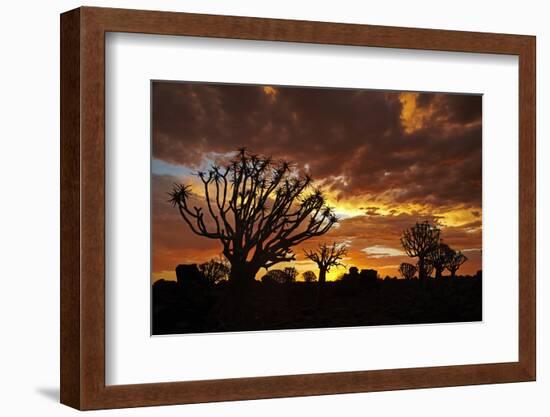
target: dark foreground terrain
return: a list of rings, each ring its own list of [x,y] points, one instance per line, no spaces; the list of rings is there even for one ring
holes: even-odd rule
[[[267,283],[256,282],[244,289],[235,289],[227,282],[211,285],[160,280],[153,285],[152,298],[152,333],[156,335],[232,331],[246,331],[361,326],[482,321],[482,293],[481,276],[432,279],[426,281],[394,279],[348,282],[342,281],[328,282],[321,286],[317,282]]]

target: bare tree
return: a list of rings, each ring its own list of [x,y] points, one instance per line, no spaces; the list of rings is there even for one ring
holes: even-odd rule
[[[426,278],[430,278],[435,268],[434,267],[429,261],[425,261],[421,270],[419,265],[417,265],[417,266],[419,273],[419,277],[421,274]]]
[[[318,279],[317,278],[316,274],[312,271],[306,271],[302,273],[302,275],[304,282],[309,282],[307,283],[314,282]]]
[[[229,278],[230,270],[230,263],[222,256],[210,260],[198,266],[199,270],[204,276],[210,284],[216,284]]]
[[[403,247],[408,256],[413,257],[418,257],[418,263],[419,279],[426,279],[429,275],[427,273],[429,268],[426,262],[426,258],[428,254],[435,250],[439,244],[440,230],[436,226],[432,225],[427,221],[421,223],[417,222],[414,226],[409,229],[404,231],[400,240]]]
[[[427,255],[427,262],[434,267],[435,271],[435,279],[441,278],[444,269],[448,267],[448,264],[452,257],[454,252],[447,244],[443,243],[439,243],[435,249]]]
[[[449,269],[452,278],[455,278],[456,274],[456,272],[460,267],[462,264],[466,262],[468,258],[461,252],[459,251],[453,251],[452,255],[447,265],[448,270]]]
[[[409,263],[401,263],[399,269],[398,269],[401,275],[406,279],[412,279],[416,273],[417,272],[417,268],[416,266]]]
[[[334,243],[331,246],[324,243],[319,245],[318,249],[314,251],[309,251],[305,250],[304,253],[306,257],[316,263],[319,269],[319,283],[323,285],[326,281],[326,275],[332,267],[344,266],[340,261],[346,254],[347,252],[345,245]]]
[[[260,268],[268,268],[278,263],[296,260],[291,248],[308,239],[325,234],[338,220],[331,209],[327,205],[323,193],[317,189],[308,192],[312,184],[312,179],[296,172],[288,162],[274,163],[271,158],[262,157],[241,149],[225,168],[215,165],[207,172],[199,172],[198,176],[202,183],[204,195],[200,197],[192,193],[189,185],[175,184],[170,194],[170,201],[179,211],[183,219],[191,230],[198,235],[220,241],[223,246],[223,254],[231,264],[230,282],[241,283],[252,281]],[[192,197],[204,199],[203,207],[191,205]]]
[[[289,267],[285,267],[283,271],[287,276],[287,282],[295,282],[298,275],[298,272],[296,268],[291,266]]]

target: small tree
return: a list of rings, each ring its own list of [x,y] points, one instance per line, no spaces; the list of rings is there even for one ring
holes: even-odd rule
[[[449,270],[451,274],[451,278],[455,278],[457,270],[459,269],[462,264],[466,262],[468,258],[461,252],[459,251],[453,251],[453,253],[447,265],[447,267]]]
[[[419,272],[419,276],[421,273],[426,278],[430,278],[434,270],[434,267],[428,260],[424,262],[422,271],[420,268],[420,266],[417,266]]]
[[[315,251],[309,251],[305,250],[304,253],[307,258],[316,263],[319,269],[319,283],[323,285],[326,281],[326,275],[332,267],[344,266],[340,261],[346,254],[347,252],[345,245],[334,243],[331,246],[324,243],[319,245],[318,249]]]
[[[316,274],[312,271],[306,271],[302,273],[302,275],[304,282],[308,282],[309,283],[314,282],[318,279],[317,278]]]
[[[398,270],[402,276],[406,279],[413,279],[417,271],[417,267],[416,266],[409,263],[401,263],[399,268]]]
[[[275,270],[269,270],[261,279],[262,283],[272,283],[283,284],[288,282],[288,276],[284,271],[277,269],[273,269]]]
[[[418,270],[420,279],[424,279],[429,276],[427,273],[429,268],[426,264],[426,259],[428,255],[436,249],[439,243],[440,231],[436,226],[432,225],[427,221],[420,223],[416,223],[414,227],[404,231],[400,240],[403,247],[408,256],[413,257],[418,257]]]
[[[448,245],[443,243],[439,243],[433,251],[428,254],[427,258],[427,262],[434,267],[435,271],[435,278],[440,279],[445,268],[447,268],[448,264],[452,257],[454,252]]]
[[[214,285],[229,278],[230,269],[230,265],[228,261],[222,256],[212,259],[198,266],[199,270],[211,285]]]
[[[319,190],[307,191],[311,188],[312,180],[309,176],[300,174],[287,162],[275,163],[269,158],[259,156],[241,149],[225,168],[214,165],[206,172],[198,172],[198,177],[202,183],[202,195],[193,194],[190,185],[175,184],[170,194],[170,201],[178,210],[182,218],[191,231],[200,236],[219,241],[223,247],[223,254],[231,264],[230,281],[234,283],[252,282],[260,268],[269,268],[278,263],[296,260],[292,248],[308,239],[325,234],[338,221],[332,210],[327,205],[323,193]],[[193,206],[192,199],[202,199],[202,206]]]
[[[283,271],[287,276],[287,281],[288,283],[297,281],[296,280],[296,278],[298,274],[298,272],[296,268],[291,266],[292,267],[285,267]]]

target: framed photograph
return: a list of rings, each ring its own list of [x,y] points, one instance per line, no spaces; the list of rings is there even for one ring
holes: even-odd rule
[[[535,285],[535,38],[531,36],[84,7],[61,14],[61,403],[81,410],[512,382],[532,381],[536,378]]]

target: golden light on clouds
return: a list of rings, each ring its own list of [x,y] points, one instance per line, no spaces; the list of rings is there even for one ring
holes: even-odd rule
[[[417,100],[419,96],[419,93],[408,92],[399,94],[399,99],[402,105],[401,115],[401,119],[405,132],[409,134],[421,129],[428,123],[434,112],[434,108],[433,103],[426,107],[421,107],[417,105]]]
[[[445,226],[450,227],[459,227],[473,223],[481,220],[479,212],[476,211],[469,208],[455,208],[447,212],[435,213],[435,216],[439,217],[440,219],[439,223]],[[478,226],[481,228],[481,225]]]
[[[263,92],[268,96],[269,96],[272,102],[275,102],[276,100],[277,94],[277,90],[274,88],[270,86],[264,86],[263,88]]]

